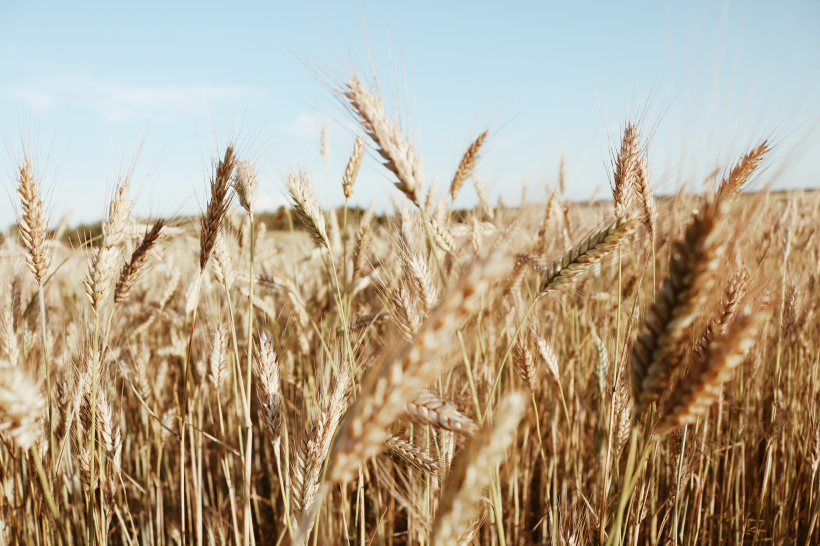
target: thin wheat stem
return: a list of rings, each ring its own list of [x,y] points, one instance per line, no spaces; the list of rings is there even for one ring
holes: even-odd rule
[[[247,387],[245,404],[246,408],[250,406],[250,401],[252,386],[253,313],[253,299],[254,257],[256,242],[254,238],[254,215],[252,210],[249,211],[250,231],[249,287],[247,343]],[[244,542],[245,546],[249,545],[252,532],[252,520],[250,500],[251,492],[252,458],[252,427],[247,427],[247,439],[246,446],[244,490],[245,496],[245,529]]]
[[[494,393],[500,381],[506,363],[519,334],[531,313],[540,299],[540,294],[533,299],[530,306],[522,319],[519,323],[508,345],[499,367],[491,389],[488,398],[487,406],[483,415],[480,420],[482,424],[486,418]]]
[[[30,447],[30,452],[38,474],[44,495],[52,517],[53,521],[59,532],[64,545],[68,544],[59,513],[51,492],[45,472],[43,468],[36,444]]]
[[[51,386],[51,371],[48,352],[46,329],[46,314],[43,289],[43,285],[38,285],[42,335],[43,349],[46,373],[46,384],[48,408],[49,432],[49,449],[52,477],[56,477],[57,471],[54,447],[55,441],[53,422],[53,412]]]
[[[678,519],[679,513],[680,488],[681,482],[681,477],[683,470],[683,464],[686,446],[686,442],[688,429],[688,425],[684,425],[684,429],[681,447],[681,452],[679,458],[677,470],[675,495],[673,529],[673,542],[676,546],[678,542],[678,535],[679,523]]]
[[[96,478],[95,474],[96,446],[97,387],[99,359],[99,336],[100,318],[99,313],[95,313],[95,321],[92,345],[92,362],[91,425],[89,433],[89,471],[90,479],[89,483],[93,486]],[[89,495],[89,499],[87,519],[87,525],[92,527],[87,527],[87,543],[93,545],[94,540],[96,540],[96,534],[91,531],[94,524],[94,507],[95,503],[93,487]],[[102,511],[102,504],[100,508]]]
[[[463,336],[460,328],[457,332],[457,336],[459,341],[466,373],[471,394],[471,398],[473,403],[477,418],[480,419],[480,424],[483,424],[484,416],[481,411],[477,392],[475,384],[468,354],[464,342]]]
[[[422,217],[422,222],[429,241],[434,258],[442,283],[443,288],[447,289],[447,279],[438,254],[438,250],[433,237],[430,226],[430,222],[423,207],[418,207]]]

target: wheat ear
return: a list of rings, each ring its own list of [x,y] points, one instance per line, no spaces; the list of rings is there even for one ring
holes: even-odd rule
[[[46,408],[46,402],[35,382],[20,366],[10,366],[8,362],[0,362],[0,430],[9,435],[20,448],[26,450],[40,438],[42,430],[41,422]]]
[[[438,463],[412,444],[394,436],[385,441],[385,445],[391,458],[395,460],[402,461],[421,472],[434,473],[439,471],[439,467]]]
[[[484,130],[468,148],[465,152],[454,175],[450,185],[450,195],[453,202],[463,186],[465,181],[472,173],[479,158],[479,151],[486,140],[489,132]]]
[[[252,164],[247,161],[241,160],[236,162],[233,182],[233,186],[241,206],[249,213],[253,212],[256,200],[259,184],[259,179]]]
[[[615,250],[634,232],[635,220],[633,215],[629,214],[615,220],[608,226],[589,237],[566,253],[561,259],[555,262],[543,272],[540,288],[541,293],[547,293],[568,285],[574,283],[578,277]]]
[[[48,224],[39,186],[35,180],[32,166],[28,158],[25,158],[22,166],[19,167],[19,174],[17,184],[17,193],[20,199],[21,207],[17,220],[20,236],[26,249],[26,263],[33,274],[38,285],[42,285],[44,278],[48,271],[51,260],[51,251],[47,243]]]
[[[262,427],[278,451],[280,441],[280,433],[282,421],[281,409],[280,380],[279,364],[274,351],[273,340],[263,331],[260,336],[259,347],[259,354],[256,367],[257,383],[257,397],[259,404],[259,414]]]
[[[719,228],[724,209],[720,202],[704,202],[702,208],[695,214],[682,240],[675,243],[668,276],[648,313],[642,330],[635,342],[630,370],[633,394],[639,414],[666,389],[672,374],[681,361],[681,344],[703,305],[709,289],[714,284],[714,272],[718,265],[724,244],[719,238]]]
[[[407,413],[415,417],[421,422],[441,429],[469,434],[474,434],[478,427],[473,420],[462,413],[453,405],[448,403],[431,393],[422,393],[411,402],[407,402],[406,409]]]
[[[649,180],[648,167],[647,162],[645,157],[641,157],[638,161],[636,171],[635,180],[637,193],[640,199],[642,207],[641,219],[645,226],[650,237],[650,241],[654,242],[656,237],[657,207]]]
[[[371,227],[375,204],[371,203],[361,220],[359,228],[356,235],[355,246],[353,257],[353,280],[361,275],[366,265],[367,255],[373,236],[373,232]]]
[[[727,200],[731,205],[737,197],[751,177],[754,172],[762,162],[765,155],[770,149],[766,140],[741,159],[738,163],[722,181],[717,191],[718,198]]]
[[[226,149],[224,158],[218,163],[215,174],[210,182],[210,196],[206,210],[201,219],[200,250],[200,273],[205,269],[218,235],[221,225],[230,203],[229,189],[236,162],[233,144],[229,144]]]
[[[102,227],[103,231],[101,244],[93,250],[90,258],[87,276],[84,283],[86,297],[90,303],[95,314],[99,314],[101,306],[108,292],[117,262],[120,255],[120,247],[124,237],[125,228],[128,222],[133,204],[129,199],[130,179],[126,176],[120,183],[115,191]]]
[[[620,149],[615,162],[612,187],[615,215],[620,216],[629,210],[636,192],[636,176],[640,159],[640,137],[637,124],[628,123],[624,130]]]
[[[352,379],[349,370],[345,369],[335,379],[335,384],[331,395],[325,402],[321,415],[314,421],[309,439],[303,448],[303,456],[305,460],[301,491],[294,496],[294,508],[297,518],[310,513],[314,500],[319,489],[321,474],[329,449],[340,419],[346,408],[346,402]],[[306,536],[313,527],[313,518],[306,522],[303,516],[299,522],[299,532]]]
[[[712,341],[707,348],[704,357],[693,361],[689,371],[680,381],[662,411],[655,434],[661,436],[686,424],[693,424],[709,407],[718,398],[721,386],[732,377],[733,370],[742,362],[746,353],[755,343],[755,337],[765,317],[764,312],[753,312],[748,306],[743,313],[737,315],[725,334]]]
[[[347,165],[343,176],[342,187],[346,199],[349,199],[352,195],[353,190],[365,151],[365,137],[359,135],[355,141],[353,151]]]
[[[155,222],[150,230],[146,233],[141,242],[133,252],[129,261],[123,265],[114,293],[114,299],[115,303],[119,303],[125,300],[134,286],[141,271],[145,265],[150,251],[158,241],[162,229],[164,225],[164,220],[160,219]]]
[[[290,173],[287,178],[287,187],[290,194],[292,206],[296,215],[307,230],[316,245],[329,251],[331,247],[326,228],[325,217],[315,197],[313,189],[307,174],[300,172],[296,175]]]
[[[398,180],[395,184],[415,205],[420,206],[417,193],[423,184],[423,176],[420,158],[416,155],[415,151],[394,120],[390,120],[387,116],[382,99],[364,87],[358,77],[353,75],[343,91],[350,107],[356,115],[369,137],[374,141],[386,167],[395,174]]]

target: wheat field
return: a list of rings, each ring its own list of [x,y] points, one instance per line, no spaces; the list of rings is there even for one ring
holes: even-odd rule
[[[309,173],[293,169],[283,181],[291,201],[272,230],[255,207],[260,175],[231,139],[221,143],[207,185],[201,218],[134,219],[130,173],[116,179],[100,231],[74,234],[67,245],[64,225],[52,231],[34,153],[19,158],[13,184],[18,223],[2,240],[0,331],[0,536],[6,545],[119,544],[131,546],[329,544],[351,545],[816,544],[820,539],[816,486],[820,452],[818,393],[818,194],[746,190],[765,186],[772,145],[755,141],[700,192],[653,196],[648,147],[641,125],[626,119],[611,155],[612,198],[584,204],[567,200],[564,167],[547,203],[491,206],[476,173],[488,131],[475,136],[455,172],[445,200],[425,190],[420,158],[377,94],[353,75],[335,91],[360,126],[346,171],[334,174],[349,199],[363,159],[384,165],[399,191],[394,210],[384,214],[344,207],[329,212],[318,205]],[[465,184],[474,184],[481,202],[474,209],[452,209]]]

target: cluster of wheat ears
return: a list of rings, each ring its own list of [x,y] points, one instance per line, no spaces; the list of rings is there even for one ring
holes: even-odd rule
[[[430,189],[424,197],[421,158],[377,93],[354,75],[335,90],[362,130],[340,182],[347,200],[368,149],[390,171],[401,196],[391,216],[321,210],[306,172],[287,174],[289,231],[269,232],[254,211],[260,176],[231,140],[222,145],[212,170],[206,207],[200,218],[139,223],[131,218],[130,171],[115,182],[100,234],[70,248],[50,229],[38,172],[29,155],[20,157],[15,175],[17,226],[2,243],[0,306],[0,536],[6,544],[44,545],[352,545],[697,544],[816,543],[820,503],[815,488],[820,454],[817,296],[819,199],[811,194],[743,193],[770,157],[770,145],[757,143],[702,192],[652,197],[648,144],[640,123],[627,120],[611,155],[613,200],[576,205],[565,199],[564,167],[546,205],[491,206],[475,171],[489,132],[482,132],[465,152],[443,201]],[[471,178],[481,202],[472,210],[453,210],[458,193]]]

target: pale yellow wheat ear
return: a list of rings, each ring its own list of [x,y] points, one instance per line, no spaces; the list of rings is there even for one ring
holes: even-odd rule
[[[396,187],[401,191],[416,205],[420,206],[418,192],[423,185],[423,173],[420,158],[395,121],[388,117],[381,97],[366,89],[360,80],[356,75],[352,75],[341,91],[347,100],[347,104],[356,116],[367,134],[374,141],[386,167],[397,176]]]
[[[471,176],[478,196],[481,204],[482,219],[486,221],[492,221],[495,215],[494,210],[490,204],[486,191],[477,174],[474,171]]]
[[[44,397],[34,381],[22,367],[11,366],[7,360],[0,362],[0,430],[9,436],[21,449],[26,450],[40,437],[42,430],[41,421],[45,414],[46,402]]]
[[[126,226],[129,220],[133,204],[129,197],[130,185],[130,175],[120,180],[116,188],[105,218],[102,224],[102,238],[99,245],[92,248],[89,259],[87,276],[83,282],[86,296],[95,314],[99,314],[100,308],[106,297],[119,259]]]
[[[364,136],[358,136],[355,141],[353,151],[345,170],[342,183],[343,192],[346,199],[351,198],[353,191],[353,187],[356,181],[366,149]]]
[[[395,344],[384,353],[379,364],[371,370],[355,404],[351,408],[340,425],[329,461],[328,475],[332,481],[340,482],[349,479],[362,461],[381,452],[384,440],[390,435],[384,430],[401,415],[407,403],[413,400],[426,383],[446,369],[439,359],[453,344],[453,330],[480,308],[482,295],[511,268],[511,259],[500,251],[470,266],[447,292],[410,341]]]
[[[229,333],[227,328],[224,324],[220,324],[212,334],[212,340],[209,357],[208,375],[208,379],[216,392],[220,392],[227,377],[228,370],[226,357],[226,353]]]
[[[492,425],[477,434],[468,450],[455,461],[443,489],[432,532],[432,544],[436,546],[453,546],[458,545],[459,539],[480,513],[483,491],[490,483],[498,466],[506,457],[507,449],[515,441],[517,429],[525,410],[527,397],[518,392],[512,392],[503,396],[493,415]]]
[[[407,413],[415,417],[421,422],[441,429],[473,435],[478,428],[473,420],[462,413],[453,405],[448,403],[431,393],[422,393],[406,405]]]
[[[200,250],[200,273],[204,270],[214,246],[219,231],[230,204],[230,198],[229,191],[236,162],[233,144],[229,144],[226,149],[224,157],[216,167],[215,172],[210,182],[210,195],[206,210],[201,219]]]
[[[20,201],[20,209],[17,219],[19,233],[26,250],[26,263],[33,274],[38,285],[42,285],[43,280],[47,273],[51,262],[52,252],[46,240],[48,235],[48,223],[40,188],[35,179],[33,169],[29,158],[24,158],[23,163],[18,169],[17,186],[16,190]]]
[[[280,442],[280,433],[282,421],[281,409],[280,380],[279,364],[273,346],[273,340],[266,333],[262,331],[259,342],[259,352],[256,369],[257,381],[257,397],[259,405],[260,422],[264,431],[277,450]]]
[[[19,358],[18,340],[15,328],[14,295],[13,283],[8,288],[2,298],[2,310],[0,310],[0,358],[6,357],[12,366],[17,366]]]
[[[319,247],[330,251],[331,246],[326,227],[325,217],[315,197],[312,185],[307,174],[301,171],[297,174],[289,174],[286,181],[291,200],[291,204],[297,217],[307,230],[315,244]]]
[[[256,172],[252,164],[247,161],[241,160],[236,162],[233,182],[233,186],[239,200],[240,204],[247,212],[252,213],[255,205],[259,184],[259,180]]]
[[[322,412],[314,421],[307,441],[303,444],[301,454],[302,460],[298,466],[292,484],[294,491],[293,506],[297,521],[300,535],[307,536],[313,526],[315,512],[312,508],[317,496],[325,462],[340,419],[347,406],[347,401],[352,382],[352,378],[349,369],[345,368],[334,377],[334,386],[330,396],[322,400]]]
[[[486,140],[488,135],[488,131],[483,131],[467,149],[462,158],[451,182],[450,189],[450,195],[453,202],[455,200],[466,180],[472,173],[479,159],[479,151]]]
[[[413,444],[398,437],[393,436],[384,442],[389,455],[398,462],[403,462],[412,467],[420,471],[430,473],[435,473],[439,471],[439,465],[437,461],[427,455]]]
[[[635,179],[636,183],[636,192],[641,202],[641,219],[645,226],[650,237],[650,241],[654,242],[656,238],[657,208],[649,179],[649,171],[647,159],[645,157],[641,157],[638,162]]]
[[[353,257],[353,274],[352,278],[355,279],[361,276],[367,264],[367,256],[373,236],[373,231],[371,226],[375,207],[375,203],[372,202],[361,219],[359,228],[356,235]]]

